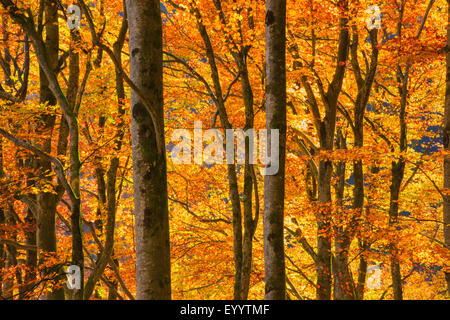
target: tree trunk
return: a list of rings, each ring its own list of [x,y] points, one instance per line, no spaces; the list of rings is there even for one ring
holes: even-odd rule
[[[392,174],[390,190],[389,225],[391,228],[395,228],[394,235],[399,231],[397,228],[398,223],[399,201],[401,186],[404,177],[405,165],[405,159],[401,155],[397,161],[392,163],[392,167],[391,172]],[[405,152],[407,148],[406,123],[407,90],[408,82],[408,75],[409,67],[407,64],[404,75],[398,66],[399,89],[401,100],[399,119],[400,123],[400,152]],[[394,296],[394,300],[403,300],[402,279],[400,265],[398,258],[399,254],[396,239],[393,239],[389,245],[391,260],[391,273]]]
[[[246,138],[245,147],[245,159],[244,182],[244,233],[242,250],[242,265],[241,280],[240,299],[245,301],[248,297],[252,265],[252,257],[253,237],[257,227],[259,212],[259,203],[256,176],[255,176],[253,164],[250,163],[250,147]],[[250,82],[247,65],[247,51],[241,52],[239,66],[241,73],[241,85],[245,109],[245,120],[246,118],[245,130],[253,129],[254,125],[253,97],[253,93]],[[255,216],[253,219],[253,204],[252,197],[253,191],[255,194]]]
[[[317,216],[318,232],[317,248],[318,260],[316,265],[317,273],[317,300],[331,300],[331,258],[330,213],[327,204],[331,204],[331,185],[332,165],[331,161],[320,161],[319,168],[318,191],[318,203],[324,207],[319,208]]]
[[[125,119],[124,118],[125,113],[124,106],[124,99],[126,98],[124,85],[124,81],[120,70],[116,68],[115,72],[116,80],[116,88],[118,104],[118,112],[120,116],[120,121],[118,127],[118,137],[116,140],[116,144],[115,149],[117,152],[121,150],[124,134]],[[125,4],[124,2],[124,9],[125,15],[122,21],[121,29],[117,40],[114,44],[114,55],[121,66],[121,59],[122,51],[127,31],[128,31],[128,21]],[[112,280],[113,288],[109,290],[108,300],[116,300],[117,296],[116,292],[118,287],[118,283],[117,280]],[[119,270],[120,265],[118,258],[113,260]],[[114,255],[114,247],[111,254]],[[118,167],[114,169],[117,171]],[[114,204],[115,207],[118,206]],[[110,196],[112,197],[112,193]],[[113,210],[117,210],[116,208]],[[114,187],[115,189],[115,182]],[[115,191],[114,194],[115,197]]]
[[[6,270],[11,269],[17,266],[17,248],[11,245],[6,244],[5,267]],[[13,231],[9,233],[9,238],[13,241],[17,241],[17,231],[15,230],[16,222],[14,218],[9,209],[4,211],[5,216],[6,220],[6,225],[10,226]],[[3,287],[4,293],[3,297],[8,300],[13,300],[15,295],[14,292],[14,277],[4,281]],[[18,269],[15,273],[20,277],[15,276],[16,278],[17,284],[20,284],[20,279],[21,281],[20,275],[20,269]],[[17,274],[17,271],[19,272],[19,274]]]
[[[37,196],[38,209],[37,216],[37,243],[39,251],[39,263],[44,263],[47,254],[55,255],[57,250],[56,239],[56,230],[55,219],[57,202],[57,198],[55,194],[48,192],[39,192]],[[45,43],[48,60],[52,69],[56,69],[58,61],[59,42],[58,11],[57,1],[51,0],[43,1],[44,9],[46,38]],[[38,145],[43,152],[51,153],[51,136],[55,123],[55,115],[41,116],[43,125],[38,130],[44,140]],[[51,106],[57,105],[55,97],[49,87],[49,83],[42,69],[40,69],[40,103],[45,103]],[[46,159],[38,159],[37,166],[41,180],[51,183],[48,174],[51,169],[51,163]],[[47,294],[46,299],[51,300],[64,300],[64,291],[62,287]],[[44,270],[45,274],[54,270]]]
[[[389,225],[395,228],[398,223],[398,206],[399,194],[404,172],[404,162],[401,160],[392,164],[392,179],[390,195]],[[394,300],[403,300],[402,286],[402,282],[399,262],[398,259],[398,250],[395,241],[390,242],[391,268],[391,273],[394,296]]]
[[[76,43],[80,41],[80,35],[78,30],[70,30],[71,40],[69,59],[69,85],[67,95],[66,94],[69,107],[73,113],[73,117],[67,122],[69,131],[69,148],[70,170],[70,183],[75,197],[71,202],[71,218],[72,240],[72,264],[80,267],[80,289],[75,289],[71,291],[71,300],[83,300],[84,296],[84,262],[81,209],[80,186],[80,175],[81,165],[79,153],[79,130],[76,106],[77,95],[79,84],[80,67],[79,66],[79,54],[76,48]]]
[[[356,286],[356,299],[361,300],[365,299],[364,298],[364,292],[368,265],[367,260],[362,256],[364,255],[360,255],[359,261],[358,274],[358,278]],[[368,249],[368,245],[363,241],[359,240],[359,248],[361,251],[366,250]]]
[[[160,2],[155,0],[126,0],[126,6],[129,18],[130,36],[130,71],[131,79],[140,90],[151,106],[152,110],[147,109],[136,93],[132,91],[131,98],[132,112],[131,127],[132,143],[135,217],[136,221],[136,299],[171,299],[170,251],[166,161],[164,135],[163,83],[162,78],[162,25],[160,9]],[[157,118],[152,120],[151,111]]]
[[[25,298],[30,297],[31,292],[33,289],[36,280],[37,258],[37,252],[34,250],[26,250],[26,266],[24,284],[23,288],[21,288],[21,295]],[[25,218],[25,222],[27,223],[27,227],[31,229],[25,232],[26,242],[27,245],[36,246],[36,232],[34,228],[36,224],[36,220],[33,213],[29,207],[27,210],[27,214]]]
[[[264,181],[264,248],[265,270],[265,300],[284,300],[286,296],[286,281],[284,243],[284,214],[285,180],[286,116],[286,20],[286,0],[267,0],[266,5],[266,122],[268,132],[267,151],[271,149],[272,129],[279,130],[279,165],[278,172],[274,175],[266,175]]]
[[[334,276],[334,300],[350,300],[354,299],[354,285],[348,265],[348,257],[351,240],[351,236],[346,225],[346,218],[345,214],[343,218],[337,216],[335,231],[336,235],[335,244],[335,259],[332,267]],[[336,207],[339,208],[345,212],[345,208],[343,206],[343,202],[345,187],[345,181],[346,163],[341,161],[337,163],[336,174],[338,179],[336,185]],[[346,149],[346,140],[339,128],[336,139],[336,148],[342,150]]]

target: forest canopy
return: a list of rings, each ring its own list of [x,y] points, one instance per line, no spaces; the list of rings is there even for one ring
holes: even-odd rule
[[[384,300],[445,300],[450,296],[450,17],[448,0],[382,0],[122,0],[0,0],[0,300],[73,300],[196,299]]]

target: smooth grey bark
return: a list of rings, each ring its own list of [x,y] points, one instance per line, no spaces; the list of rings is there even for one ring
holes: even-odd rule
[[[160,9],[160,2],[156,0],[126,0],[126,7],[129,19],[130,39],[130,79],[139,89],[150,105],[152,110],[147,109],[134,90],[131,94],[132,115],[131,124],[135,213],[136,229],[136,299],[171,299],[170,251],[166,161],[164,135],[163,77],[162,68],[162,25]],[[154,120],[148,111],[152,111],[156,118]]]
[[[286,279],[284,245],[284,210],[285,188],[285,164],[286,142],[286,0],[267,0],[266,5],[266,106],[266,124],[268,132],[267,150],[271,150],[271,129],[279,130],[279,171],[274,175],[264,177],[264,233],[265,286],[265,300],[284,300],[286,296]]]

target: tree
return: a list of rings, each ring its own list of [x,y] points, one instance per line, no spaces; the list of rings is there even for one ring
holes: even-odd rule
[[[167,182],[164,129],[164,116],[162,72],[162,25],[159,0],[126,0],[126,6],[129,18],[130,36],[130,78],[141,91],[143,96],[139,97],[134,91],[131,95],[132,115],[131,123],[132,127],[134,197],[136,224],[136,271],[137,299],[171,299],[169,223],[167,192]],[[147,108],[142,99],[146,99],[150,108]]]
[[[264,181],[264,246],[265,268],[265,299],[272,300],[284,300],[286,296],[284,245],[284,212],[285,190],[285,165],[286,143],[286,56],[286,0],[268,0],[266,6],[266,118],[268,134],[267,145],[267,150],[273,150],[272,145],[277,140],[272,140],[272,130],[279,130],[279,146],[275,146],[279,149],[279,161],[278,172],[274,175],[266,175]]]
[[[52,192],[41,192],[36,195],[37,207],[37,245],[39,249],[39,257],[40,263],[44,263],[47,255],[55,254],[57,249],[56,236],[56,210],[58,199],[58,195]],[[46,35],[45,42],[46,51],[50,62],[50,68],[55,71],[58,67],[59,45],[59,37],[58,10],[57,1],[46,0],[42,2],[42,8],[44,15],[43,27]],[[56,117],[53,115],[43,115],[37,122],[37,134],[43,137],[37,144],[43,152],[50,153],[52,148],[51,141],[52,134],[56,123]],[[49,86],[49,82],[42,67],[40,70],[40,103],[50,106],[55,106],[57,103],[56,99]],[[47,159],[38,159],[34,159],[35,165],[38,169],[38,179],[42,181],[42,184],[51,183],[48,175],[51,170],[51,162]],[[64,300],[64,293],[62,287],[54,292],[49,293],[48,299]]]

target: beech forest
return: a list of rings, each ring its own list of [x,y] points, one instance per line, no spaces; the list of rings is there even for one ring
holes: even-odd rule
[[[0,0],[0,300],[450,300],[450,0],[17,0]]]

